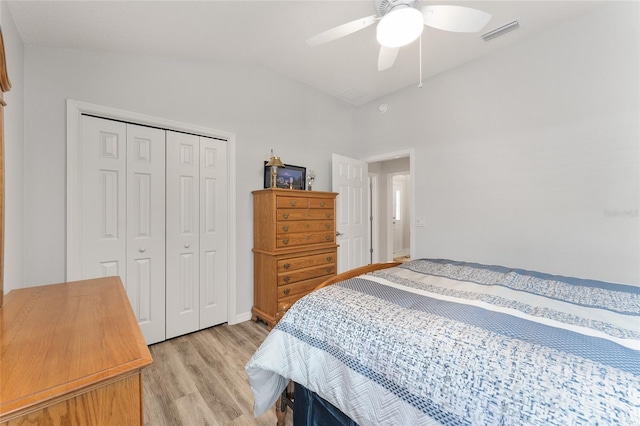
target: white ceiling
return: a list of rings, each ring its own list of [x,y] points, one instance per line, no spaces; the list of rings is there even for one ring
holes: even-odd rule
[[[159,55],[200,61],[238,63],[262,66],[307,84],[353,104],[358,105],[418,82],[418,43],[401,48],[394,67],[381,72],[377,71],[378,46],[375,37],[375,25],[343,38],[317,47],[308,47],[304,40],[318,33],[341,24],[375,13],[372,0],[338,1],[317,0],[275,1],[270,0],[192,1],[177,0],[169,1],[23,1],[8,1],[11,12],[25,45],[31,45]],[[481,9],[494,15],[481,34],[518,19],[521,29],[489,42],[484,42],[478,34],[450,33],[426,27],[422,37],[423,79],[506,47],[603,5],[604,1],[424,1],[420,4],[456,4]]]

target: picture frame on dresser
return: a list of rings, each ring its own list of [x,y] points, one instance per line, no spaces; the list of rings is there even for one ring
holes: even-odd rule
[[[286,164],[284,168],[277,168],[276,188],[287,189],[305,190],[306,182],[306,168],[294,165]],[[264,161],[264,188],[271,188],[271,168],[266,165],[268,161]]]

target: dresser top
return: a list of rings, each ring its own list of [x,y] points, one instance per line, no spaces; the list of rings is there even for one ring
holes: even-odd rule
[[[265,189],[257,190],[252,191],[253,194],[263,194],[272,193],[276,195],[283,195],[295,197],[336,197],[338,193],[322,191],[311,191],[296,189],[270,188]]]
[[[44,404],[64,394],[81,391],[86,388],[135,372],[152,363],[152,359],[139,328],[119,277],[104,278],[14,290],[6,295],[0,314],[0,422],[5,415]]]

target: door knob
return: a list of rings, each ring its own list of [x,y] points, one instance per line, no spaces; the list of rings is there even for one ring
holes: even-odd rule
[[[190,244],[189,243],[185,243],[184,246],[185,248],[189,248],[190,246]]]
[[[140,253],[144,253],[146,250],[147,249],[143,247],[139,249],[139,251]]]
[[[338,231],[336,231],[336,236],[340,236],[344,235],[344,234]]]

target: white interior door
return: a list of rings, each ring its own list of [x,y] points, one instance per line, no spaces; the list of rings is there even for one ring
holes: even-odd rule
[[[127,293],[147,344],[163,341],[165,337],[165,134],[164,130],[128,124],[127,129],[127,268],[126,288]]]
[[[200,289],[200,329],[220,324],[227,321],[227,271],[228,255],[227,251],[228,225],[227,201],[228,195],[227,142],[205,137],[200,137]]]
[[[164,258],[165,147],[164,131],[94,117],[82,116],[82,133],[81,156],[82,160],[81,189],[81,238],[82,242],[80,278],[84,279],[108,276],[120,276],[147,344],[158,342],[165,339]]]
[[[337,231],[336,241],[339,246],[338,251],[338,273],[346,271],[369,263],[370,256],[368,238],[368,192],[367,188],[368,176],[368,167],[366,162],[351,158],[333,154],[332,159],[332,184],[333,192],[338,192],[336,217]]]
[[[200,155],[199,136],[167,131],[166,163],[167,167],[166,194],[166,339],[199,330],[200,256],[199,244],[200,210],[199,206],[200,186]]]
[[[126,141],[126,124],[82,115],[82,136],[81,155],[83,167],[81,177],[81,237],[82,241],[81,272],[79,279],[86,279],[110,276],[119,276],[126,285]]]

